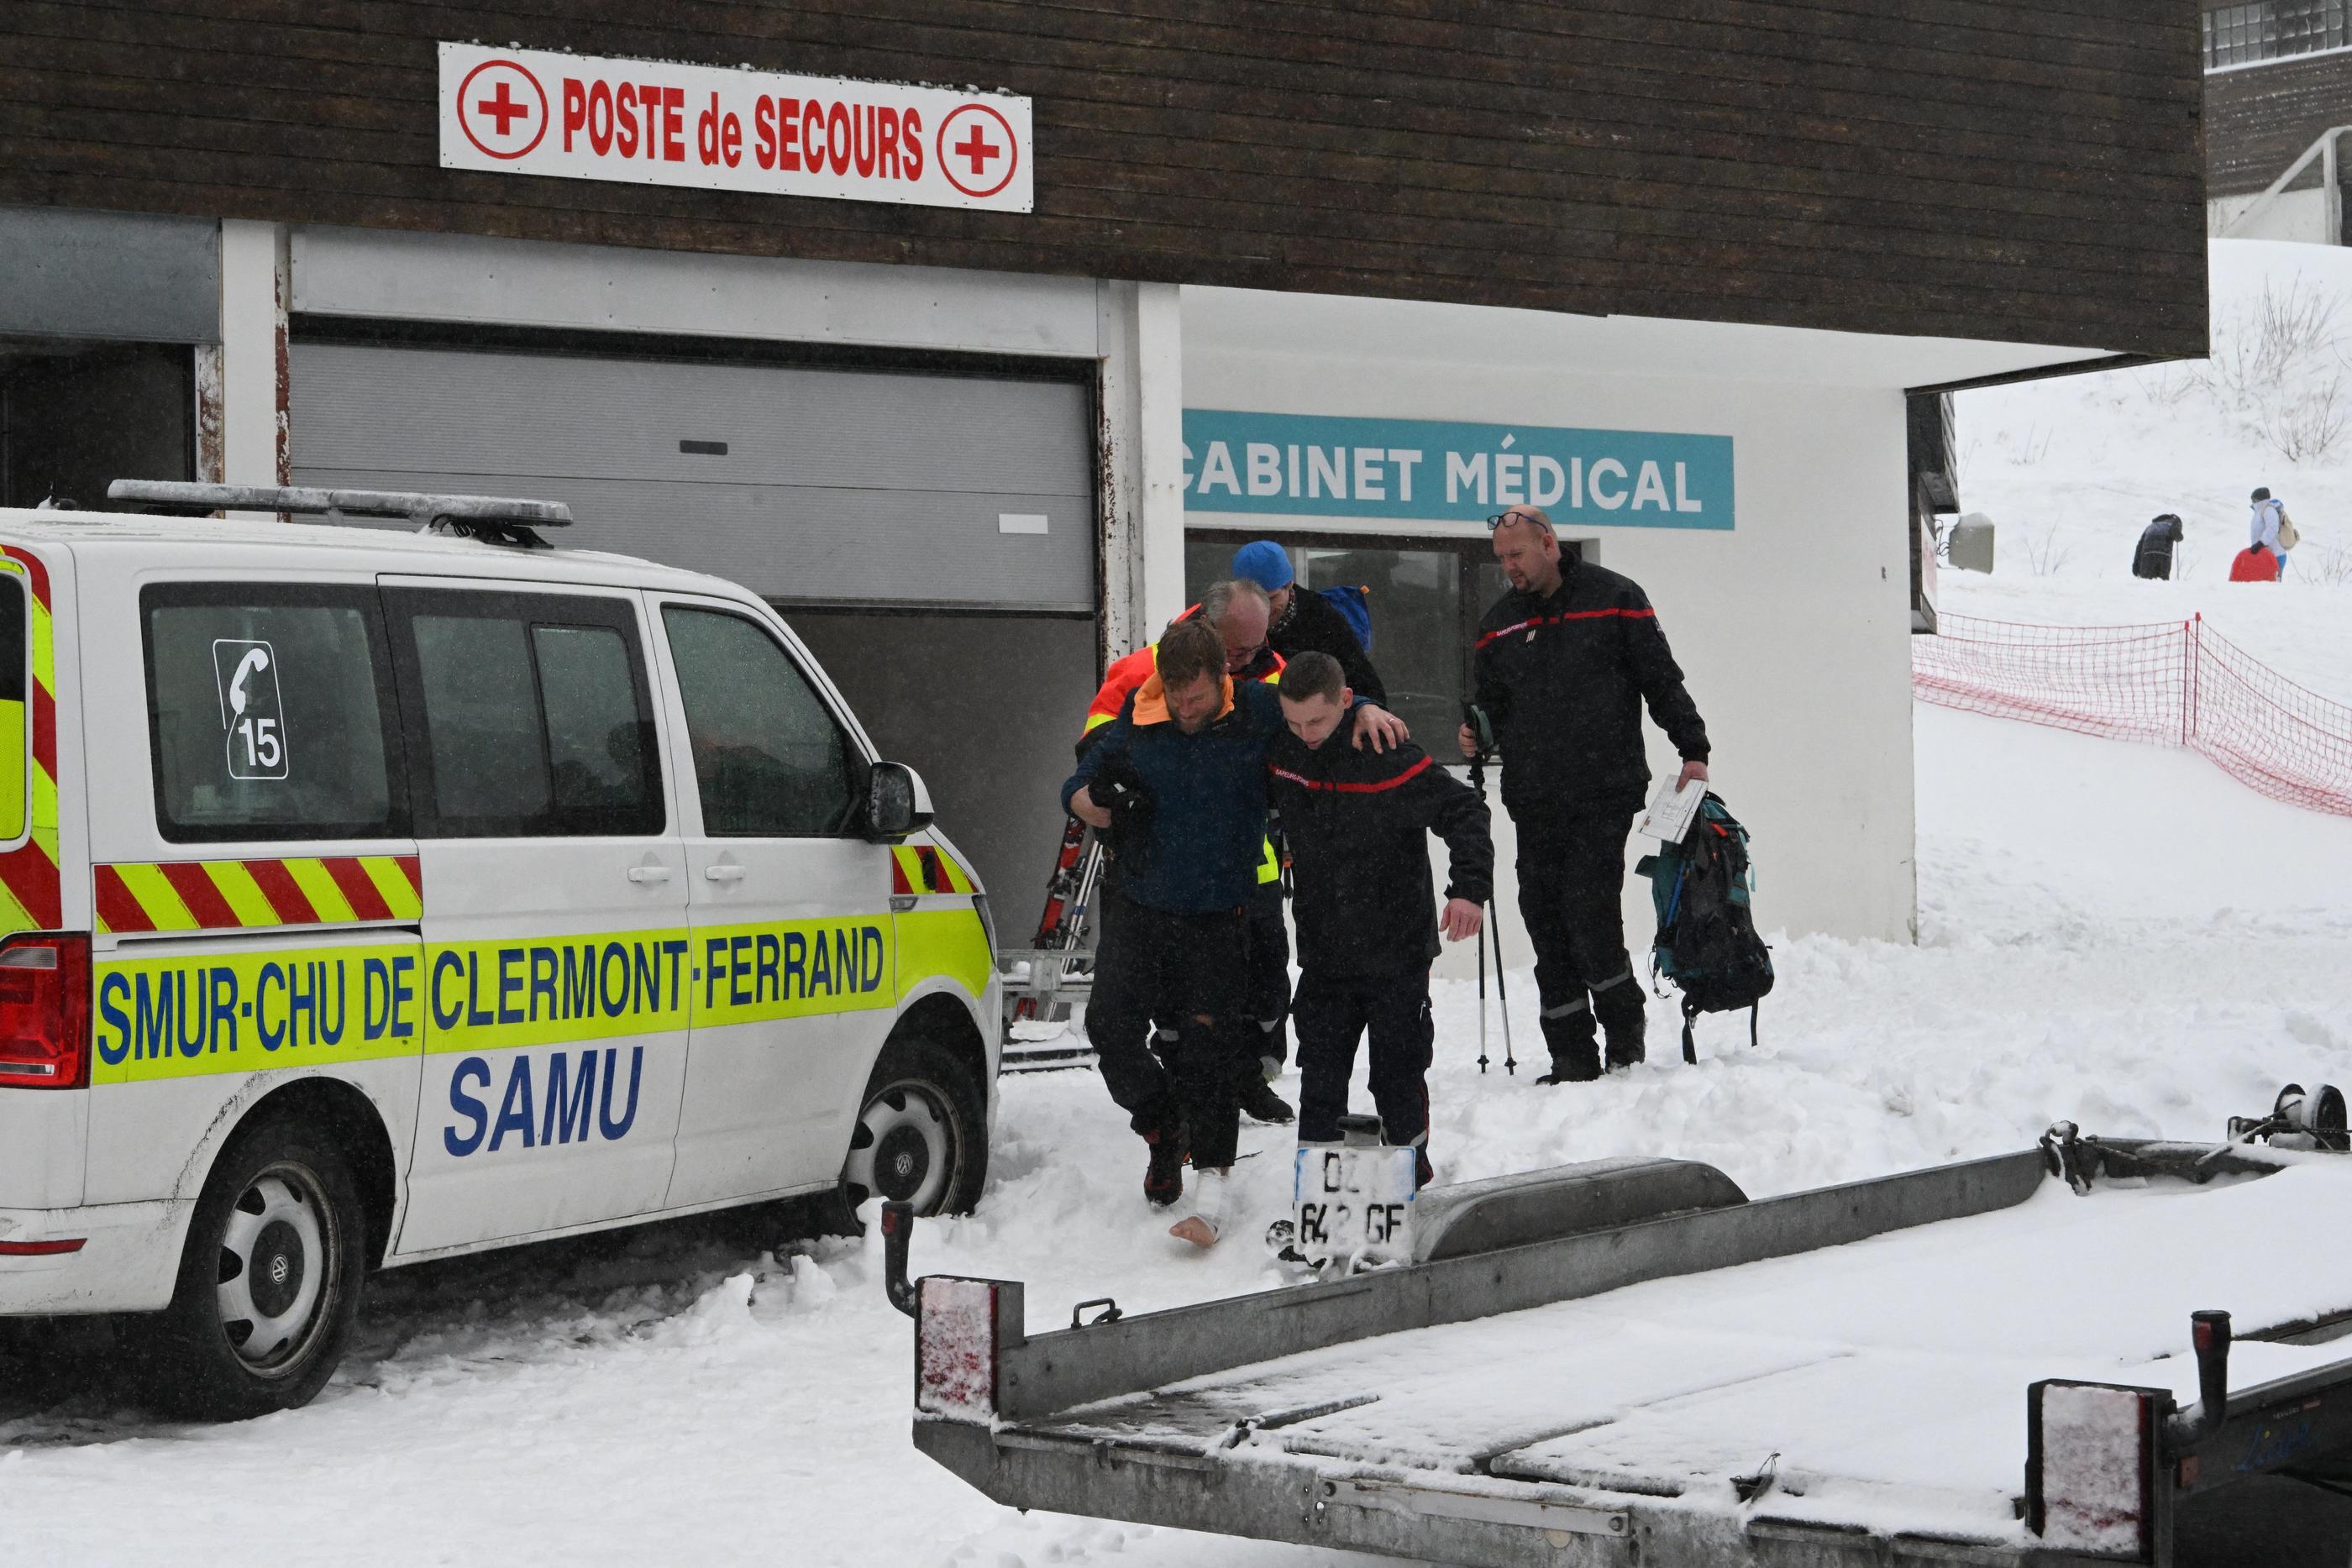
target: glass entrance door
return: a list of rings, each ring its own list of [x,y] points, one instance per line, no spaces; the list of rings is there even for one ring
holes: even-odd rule
[[[1372,627],[1370,654],[1386,686],[1391,708],[1406,720],[1416,738],[1442,756],[1460,719],[1470,680],[1470,657],[1478,619],[1507,586],[1486,539],[1437,539],[1286,532],[1274,536],[1286,547],[1298,584],[1307,591],[1346,586],[1364,589]],[[1226,530],[1191,530],[1186,537],[1187,598],[1193,602],[1209,584],[1229,575],[1233,551],[1257,535]]]

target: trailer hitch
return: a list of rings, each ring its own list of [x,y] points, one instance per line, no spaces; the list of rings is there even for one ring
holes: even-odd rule
[[[2051,1175],[2065,1181],[2077,1195],[2088,1194],[2100,1169],[2099,1150],[2096,1139],[2084,1139],[2075,1123],[2063,1120],[2053,1124],[2038,1140]]]
[[[881,1206],[880,1225],[884,1245],[886,1294],[891,1304],[910,1318],[918,1316],[917,1291],[908,1275],[914,1209],[909,1202],[887,1199]]]
[[[2192,1341],[2199,1374],[2199,1403],[2194,1412],[2176,1412],[2167,1419],[2165,1433],[2168,1447],[2176,1454],[2204,1439],[2222,1425],[2228,1411],[2228,1364],[2231,1336],[2231,1315],[2226,1311],[2198,1311],[2191,1313]]]

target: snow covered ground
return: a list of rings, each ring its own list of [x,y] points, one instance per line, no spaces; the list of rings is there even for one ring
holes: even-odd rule
[[[923,1568],[1036,1568],[1050,1563],[1308,1565],[1331,1554],[1000,1510],[917,1456],[908,1443],[909,1326],[885,1303],[872,1243],[780,1241],[778,1216],[761,1211],[395,1272],[375,1283],[354,1355],[312,1408],[238,1427],[192,1427],[152,1422],[106,1385],[102,1364],[0,1355],[0,1563],[226,1564],[263,1551],[334,1563],[903,1563]],[[1521,1075],[1476,1071],[1478,1004],[1469,985],[1441,986],[1433,1149],[1444,1180],[1630,1152],[1709,1160],[1759,1196],[2021,1146],[2061,1115],[2104,1134],[2215,1136],[2226,1114],[2264,1111],[2282,1081],[2352,1082],[2352,825],[2258,799],[2197,758],[1927,708],[1916,713],[1922,944],[1915,948],[1808,938],[1778,946],[1780,981],[1751,1052],[1742,1019],[1706,1019],[1697,1068],[1678,1061],[1672,1004],[1654,1004],[1652,1064],[1589,1088],[1542,1089],[1531,976],[1512,977]],[[1944,576],[1945,604],[1962,612],[2056,622],[2165,620],[2202,609],[2220,630],[2324,693],[2352,700],[2352,588],[2316,580],[2326,541],[2352,546],[2352,441],[2298,468],[2262,455],[2221,402],[2139,372],[1969,395],[1960,408],[1966,499],[2004,525],[2000,573]],[[1139,1197],[1142,1151],[1088,1071],[1011,1080],[982,1212],[919,1228],[916,1267],[1026,1280],[1034,1323],[1054,1325],[1078,1299],[1114,1293],[1130,1312],[1276,1284],[1254,1234],[1286,1204],[1287,1129],[1247,1129],[1237,1183],[1248,1218],[1209,1256],[1171,1240]],[[2282,491],[2308,536],[2305,579],[2266,591],[2220,581],[2242,535],[2244,490],[2264,481]],[[2291,263],[2352,297],[2352,254],[2230,243],[2217,247],[2217,303]],[[2158,509],[2189,519],[2186,580],[2147,585],[2127,577],[2131,540]],[[1771,916],[1770,846],[1761,846],[1760,912]],[[2324,365],[2297,364],[2288,382],[2325,387]]]
[[[884,1301],[871,1248],[845,1239],[769,1251],[771,1216],[750,1214],[384,1275],[348,1369],[311,1409],[240,1426],[201,1429],[150,1422],[85,1375],[0,1395],[0,1562],[208,1564],[245,1559],[256,1540],[311,1543],[305,1556],[335,1563],[1048,1564],[1310,1563],[1320,1553],[999,1510],[915,1455],[908,1443],[909,1328]],[[1441,991],[1434,1152],[1449,1180],[1630,1151],[1708,1159],[1759,1195],[2021,1146],[2062,1114],[2103,1133],[2215,1135],[2225,1114],[2263,1111],[2284,1079],[2352,1081],[2352,826],[2253,798],[2196,758],[1930,709],[1918,714],[1924,943],[1916,949],[1810,939],[1781,944],[1759,1050],[1747,1049],[1743,1021],[1707,1019],[1696,1070],[1675,1059],[1670,1007],[1657,1004],[1653,1064],[1589,1089],[1544,1089],[1500,1071],[1477,1074],[1475,991],[1458,985]],[[1010,1081],[992,1184],[978,1216],[920,1228],[917,1268],[1025,1279],[1041,1326],[1082,1298],[1113,1292],[1130,1312],[1275,1284],[1250,1233],[1284,1205],[1286,1133],[1251,1129],[1239,1182],[1252,1217],[1207,1257],[1166,1238],[1140,1199],[1141,1152],[1088,1072]],[[1532,983],[1514,986],[1517,1038],[1533,1056]]]

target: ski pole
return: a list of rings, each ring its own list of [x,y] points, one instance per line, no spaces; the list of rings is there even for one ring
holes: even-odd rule
[[[1482,1076],[1488,1071],[1487,1041],[1486,967],[1486,941],[1482,932],[1478,958],[1479,1042],[1478,1066]]]
[[[1507,987],[1500,940],[1499,925],[1491,899],[1488,904],[1488,925],[1493,934],[1498,1000],[1503,1024],[1503,1033],[1506,1045],[1506,1072],[1515,1076],[1516,1063],[1511,1040]]]
[[[1491,896],[1485,904],[1486,930],[1481,932],[1479,956],[1480,1044],[1478,1064],[1482,1075],[1487,1071],[1486,1031],[1486,931],[1493,932],[1496,959],[1496,977],[1503,1016],[1507,1072],[1515,1075],[1516,1066],[1511,1042],[1506,984],[1502,971],[1502,956]],[[1482,806],[1486,802],[1485,767],[1493,745],[1493,732],[1486,714],[1473,702],[1464,703],[1465,724],[1472,736],[1473,745],[1470,770],[1474,789]]]

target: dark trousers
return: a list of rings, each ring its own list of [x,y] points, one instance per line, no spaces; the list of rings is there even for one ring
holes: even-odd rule
[[[1265,1061],[1272,1061],[1277,1071],[1288,1053],[1284,1022],[1290,1007],[1289,944],[1279,883],[1262,883],[1247,905],[1247,996],[1242,1017],[1234,1022],[1234,1049],[1238,1057],[1237,1074],[1245,1082],[1264,1079]]]
[[[1646,1007],[1625,947],[1622,903],[1626,844],[1634,813],[1624,811],[1533,819],[1515,815],[1518,843],[1517,869],[1521,914],[1533,947],[1544,1034],[1555,1066],[1574,1068],[1580,1075],[1598,1074],[1595,1021],[1612,1030],[1637,1027]]]
[[[1402,1145],[1424,1145],[1428,1124],[1426,1073],[1432,1061],[1433,1034],[1425,969],[1373,977],[1332,976],[1310,969],[1303,974],[1290,1012],[1297,1034],[1301,1084],[1297,1126],[1302,1142],[1329,1142],[1339,1137],[1339,1118],[1347,1113],[1349,1090],[1359,1040],[1370,1030],[1370,1087],[1387,1143]]]
[[[1138,1132],[1186,1133],[1195,1166],[1208,1170],[1232,1166],[1237,1151],[1238,1112],[1229,1025],[1246,996],[1245,922],[1241,909],[1196,915],[1157,910],[1107,889],[1098,906],[1102,925],[1086,1022],[1104,1082]],[[1152,1050],[1153,1019],[1168,1020],[1177,1032],[1161,1057]]]

